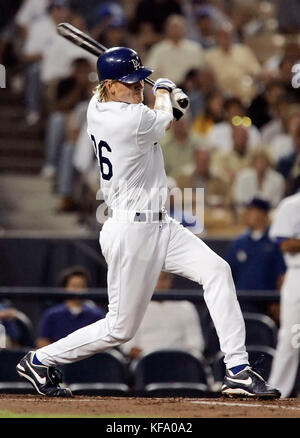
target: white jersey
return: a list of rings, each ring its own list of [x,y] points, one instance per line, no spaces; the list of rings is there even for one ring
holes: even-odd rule
[[[276,210],[274,219],[270,229],[270,238],[293,238],[300,239],[300,192],[297,193],[282,200],[278,207],[278,209]],[[299,252],[295,254],[287,253],[284,254],[285,261],[288,267],[300,267],[300,254]]]
[[[164,135],[166,127],[174,117],[168,112],[160,110],[152,110],[143,104],[129,104],[121,102],[100,102],[95,95],[91,100],[88,108],[87,117],[88,124],[87,129],[89,135],[92,140],[100,168],[100,184],[106,204],[112,209],[139,211],[160,211],[166,202],[167,192],[167,182],[162,152],[158,142]]]

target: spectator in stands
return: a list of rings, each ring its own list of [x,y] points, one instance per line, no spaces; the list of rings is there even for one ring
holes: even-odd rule
[[[291,194],[293,184],[292,183],[293,179],[300,173],[300,119],[295,127],[295,131],[292,133],[293,145],[293,152],[288,156],[281,159],[278,164],[278,171],[286,178],[287,182],[287,188],[286,193]]]
[[[237,125],[232,125],[231,128],[232,143],[233,143],[231,150],[225,151],[218,151],[214,153],[212,161],[212,168],[215,175],[222,179],[227,181],[230,185],[233,183],[237,173],[242,169],[249,166],[250,163],[251,151],[249,147],[249,129],[241,124]]]
[[[240,100],[236,98],[227,98],[224,103],[224,121],[214,124],[211,129],[207,134],[206,137],[210,144],[217,150],[226,152],[232,149],[233,145],[232,129],[233,123],[248,126],[248,148],[252,150],[261,143],[261,136],[259,130],[253,125],[249,119],[245,119],[246,113],[246,109]]]
[[[189,112],[190,110],[192,121],[196,116],[196,115],[204,111],[205,101],[207,96],[215,91],[215,87],[216,79],[214,74],[212,70],[207,68],[205,66],[200,69],[198,68],[193,68],[189,70],[185,77],[183,85],[184,90],[189,97],[190,101],[190,105]]]
[[[109,3],[104,3],[99,7],[97,13],[96,11],[97,23],[93,27],[90,32],[91,36],[102,44],[107,47],[117,47],[121,46],[132,47],[132,45],[129,39],[129,34],[127,31],[127,20],[123,8],[118,4],[114,2]]]
[[[231,268],[233,277],[237,290],[245,290],[249,291],[254,290],[276,290],[280,288],[285,270],[285,264],[278,245],[271,240],[268,234],[269,230],[269,216],[270,204],[266,201],[259,198],[253,198],[246,208],[244,218],[245,223],[247,230],[231,242],[226,257],[225,257]],[[247,302],[241,301],[241,307],[243,311],[249,311],[261,313],[268,313],[268,305],[262,301],[251,301]]]
[[[178,85],[182,84],[188,71],[192,68],[200,68],[203,64],[203,51],[201,47],[197,42],[190,40],[185,37],[185,19],[179,15],[170,15],[166,21],[165,28],[165,38],[160,42],[156,44],[150,49],[148,58],[146,62],[154,71],[153,76],[154,78],[163,77],[168,77]]]
[[[278,166],[278,170],[282,173],[284,177],[288,177],[288,170],[279,166],[281,159],[285,159],[294,153],[295,133],[298,126],[300,122],[300,105],[293,104],[286,107],[285,112],[282,116],[282,132],[274,136],[273,140],[268,144],[268,150],[274,162]]]
[[[190,163],[192,159],[194,149],[200,144],[204,142],[200,136],[190,130],[190,121],[187,116],[185,116],[172,125],[170,130],[166,132],[164,137],[160,143],[162,147],[166,172],[168,176],[171,176],[178,171],[179,168]]]
[[[24,35],[28,34],[32,25],[38,21],[47,14],[47,9],[49,0],[24,0],[16,15],[15,20],[16,25],[21,28]]]
[[[204,6],[196,8],[195,15],[195,21],[196,29],[198,33],[198,37],[197,40],[205,50],[213,47],[216,45],[215,32],[215,20],[214,22],[212,11],[208,8]]]
[[[89,75],[92,70],[91,64],[84,58],[78,58],[73,63],[73,72],[70,76],[59,81],[56,91],[55,107],[55,111],[51,113],[48,119],[45,140],[46,151],[45,154],[45,164],[41,172],[41,175],[46,178],[51,178],[55,176],[60,158],[61,147],[65,137],[67,116],[79,103],[85,101],[90,97],[89,90]]]
[[[284,134],[284,128],[287,109],[290,103],[290,101],[287,95],[283,94],[278,97],[275,103],[274,108],[274,118],[264,125],[260,130],[263,144],[268,145],[272,143],[274,139],[277,135]]]
[[[228,182],[217,176],[213,172],[211,163],[212,157],[212,151],[209,145],[200,144],[196,149],[193,156],[193,161],[191,165],[184,167],[175,176],[178,187],[182,190],[182,194],[184,203],[184,210],[192,211],[202,228],[197,234],[203,231],[206,233],[211,232],[215,233],[218,230],[222,230],[233,222],[232,213],[229,208],[229,203],[230,187]],[[199,196],[197,199],[196,192],[196,188],[202,188],[204,197],[204,206],[205,210],[203,219],[202,212],[202,208],[200,212],[196,207],[199,202]],[[185,188],[193,189],[187,191]]]
[[[45,101],[47,108],[49,111],[53,110],[55,102],[55,94],[58,82],[69,76],[76,59],[84,59],[90,63],[90,69],[96,72],[95,56],[91,54],[80,47],[63,38],[56,32],[56,37],[52,39],[51,43],[45,52],[41,66],[41,78],[45,92]],[[69,22],[81,31],[87,32],[86,21],[82,15],[74,11],[70,12]]]
[[[199,144],[195,149],[193,155],[193,160],[190,165],[182,167],[174,176],[178,186],[183,192],[185,187],[194,189],[199,188],[204,188],[204,196],[205,208],[215,207],[224,207],[228,206],[229,185],[224,180],[214,175],[211,166],[211,160],[212,152],[208,145],[203,145]],[[208,211],[206,208],[205,214],[207,215]]]
[[[162,301],[152,301],[150,302],[140,326],[136,334],[131,340],[120,347],[122,351],[132,359],[133,359],[159,349],[179,349],[198,356],[204,351],[204,343],[201,326],[197,310],[191,302],[185,300],[179,301],[164,300]],[[167,291],[171,289],[173,277],[170,273],[161,272],[156,287],[156,291]]]
[[[228,93],[232,96],[237,97],[247,104],[253,99],[257,91],[253,80],[261,73],[261,67],[255,55],[249,47],[244,44],[237,44],[232,42],[233,32],[232,24],[226,23],[218,27],[216,35],[217,46],[205,51],[204,56],[204,60],[207,65],[212,68],[217,78],[218,84],[224,94]]]
[[[251,157],[250,166],[239,171],[236,176],[233,186],[232,193],[232,200],[235,208],[243,207],[251,201],[254,197],[258,197],[264,199],[269,202],[271,207],[275,208],[284,195],[285,191],[285,181],[281,174],[274,170],[273,167],[272,162],[267,151],[263,148],[253,150]]]
[[[71,298],[65,300],[63,304],[59,304],[48,309],[42,315],[39,326],[38,335],[36,342],[36,347],[39,348],[50,344],[66,336],[76,330],[85,326],[93,323],[105,317],[103,309],[97,306],[92,302],[84,300],[80,298]],[[75,293],[82,293],[89,287],[90,279],[88,271],[84,268],[80,266],[73,266],[63,271],[60,277],[59,286],[68,292]]]
[[[193,122],[193,130],[199,134],[203,135],[207,135],[211,130],[214,125],[223,121],[224,113],[224,97],[222,93],[218,90],[214,90],[206,95],[205,100],[204,108],[203,112],[198,113],[195,118]]]
[[[145,24],[150,25],[154,32],[158,34],[162,34],[167,19],[170,15],[177,14],[182,14],[181,2],[177,0],[140,0],[137,4],[135,12],[132,20],[133,24],[133,31],[136,31],[140,34],[142,34]]]
[[[70,113],[66,124],[65,133],[65,139],[61,147],[61,152],[58,165],[57,182],[57,193],[60,198],[60,202],[56,210],[58,213],[62,213],[76,211],[78,208],[78,204],[74,198],[74,183],[76,179],[77,173],[73,163],[73,159],[77,141],[80,135],[81,129],[85,124],[86,118],[86,114],[90,98],[77,104],[74,109]],[[95,82],[89,82],[88,86],[89,90],[89,98],[92,97],[95,86]],[[87,155],[87,150],[93,148],[89,141],[86,147],[85,155]]]
[[[279,98],[283,95],[285,91],[284,86],[281,81],[277,80],[271,80],[266,86],[263,92],[257,95],[252,101],[248,109],[247,114],[251,119],[254,125],[259,129],[260,129],[273,119],[275,118],[276,114],[276,106]]]
[[[300,58],[300,46],[299,42],[296,36],[292,39],[288,38],[285,39],[284,44],[281,50],[277,50],[270,58],[268,58],[264,65],[264,69],[267,71],[271,71],[277,75],[279,71],[279,67],[282,60],[285,58],[293,59],[293,62],[296,63]]]
[[[251,0],[235,0],[231,3],[230,14],[230,18],[235,29],[234,35],[237,42],[243,42],[247,37],[255,35],[263,31],[264,25],[263,8],[260,8],[260,2],[255,1]]]
[[[8,302],[0,302],[0,335],[4,336],[5,348],[31,347],[33,342],[32,324],[27,316],[22,312],[18,310]]]
[[[281,61],[279,67],[279,79],[282,81],[285,88],[285,92],[289,98],[292,103],[299,103],[299,89],[293,87],[292,82],[293,74],[293,66],[295,63],[299,63],[300,58],[296,59],[293,57],[285,56]]]
[[[58,37],[56,28],[57,24],[68,20],[70,15],[69,0],[51,0],[48,10],[48,14],[43,17],[33,24],[29,30],[24,47],[24,55],[27,66],[26,73],[26,86],[25,91],[27,118],[27,122],[30,126],[34,124],[40,119],[41,103],[41,71],[44,58],[52,44]],[[56,58],[55,64],[58,64],[64,60]],[[51,66],[55,69],[55,65]]]

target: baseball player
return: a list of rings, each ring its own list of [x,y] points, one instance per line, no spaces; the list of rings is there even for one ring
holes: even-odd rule
[[[287,270],[281,290],[280,313],[280,328],[278,336],[278,342],[269,380],[280,388],[283,397],[287,397],[291,395],[295,382],[297,374],[299,359],[299,352],[300,304],[300,291],[299,287],[300,281],[300,174],[295,181],[296,193],[282,200],[276,211],[274,219],[270,229],[270,236],[278,240],[286,262]]]
[[[107,282],[108,286],[109,310],[105,318],[83,328],[52,344],[28,353],[16,367],[19,375],[30,381],[38,392],[45,395],[67,397],[72,395],[69,389],[61,388],[59,384],[60,378],[57,365],[75,362],[130,340],[137,331],[153,293],[161,270],[183,276],[203,285],[205,300],[217,331],[227,370],[222,390],[224,395],[275,398],[280,396],[279,391],[267,385],[263,378],[249,366],[248,357],[245,347],[245,327],[229,265],[209,248],[205,243],[167,214],[164,205],[167,195],[167,182],[164,166],[162,151],[158,142],[173,121],[173,108],[184,113],[177,101],[178,90],[173,82],[164,78],[158,79],[153,86],[155,101],[154,109],[149,109],[143,102],[144,79],[153,72],[142,65],[137,52],[125,47],[110,48],[99,57],[97,65],[100,84],[90,102],[87,113],[88,133],[92,141],[99,164],[101,189],[109,209],[109,218],[104,224],[100,233],[100,245],[108,266]]]

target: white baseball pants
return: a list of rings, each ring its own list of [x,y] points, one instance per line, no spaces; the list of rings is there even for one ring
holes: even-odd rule
[[[277,388],[281,391],[283,397],[289,397],[293,389],[296,379],[299,361],[300,347],[300,338],[299,334],[300,326],[300,293],[299,289],[300,275],[300,268],[288,268],[281,291],[280,310],[280,329],[278,335],[278,340],[274,359],[273,360],[271,372],[269,380],[271,385]]]
[[[203,285],[204,298],[218,334],[221,349],[225,356],[224,360],[228,368],[248,363],[248,355],[245,348],[245,327],[229,265],[208,247],[204,242],[168,216],[165,221],[160,223],[147,223],[109,218],[105,223],[100,234],[100,245],[108,266],[107,282],[108,286],[109,310],[105,318],[78,330],[64,338],[37,351],[37,358],[46,365],[53,366],[77,361],[130,340],[134,335],[141,322],[156,285],[161,270],[180,275]]]

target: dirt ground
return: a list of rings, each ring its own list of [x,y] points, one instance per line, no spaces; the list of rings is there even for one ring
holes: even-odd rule
[[[286,399],[271,401],[219,398],[214,399],[160,398],[128,398],[75,396],[71,399],[55,399],[38,396],[10,395],[0,394],[0,411],[9,411],[14,413],[27,415],[40,414],[55,417],[57,413],[64,416],[73,415],[85,417],[101,416],[105,418],[117,417],[115,418],[128,417],[139,418],[143,417],[150,418],[300,418],[300,399]]]

